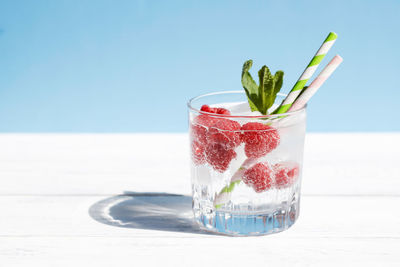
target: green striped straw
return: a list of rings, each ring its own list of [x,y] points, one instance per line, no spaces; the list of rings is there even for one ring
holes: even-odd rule
[[[317,52],[292,89],[288,95],[282,103],[272,114],[279,114],[284,113],[289,110],[293,103],[299,95],[306,84],[315,72],[319,65],[322,60],[333,45],[337,38],[337,34],[333,32],[330,32]],[[232,177],[230,183],[221,190],[215,197],[214,201],[214,205],[217,209],[221,207],[230,200],[232,193],[237,185],[241,183],[241,179],[246,169],[256,162],[256,159],[247,159],[235,173]]]
[[[257,161],[257,159],[249,158],[243,162],[243,163],[240,168],[236,171],[232,177],[230,182],[229,185],[225,186],[215,197],[214,201],[214,205],[217,209],[221,207],[230,200],[231,196],[231,194],[236,186],[237,185],[241,183],[244,172]]]
[[[272,114],[279,114],[287,112],[293,103],[299,95],[306,84],[315,72],[319,65],[322,60],[333,45],[337,38],[337,34],[331,31],[311,61],[287,96],[281,104]]]

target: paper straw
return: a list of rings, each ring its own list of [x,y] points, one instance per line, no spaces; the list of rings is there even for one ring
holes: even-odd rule
[[[245,171],[257,161],[258,160],[251,158],[249,158],[245,160],[241,166],[235,173],[232,177],[229,185],[226,186],[221,190],[219,194],[217,194],[214,200],[214,205],[216,208],[220,208],[223,204],[225,204],[229,201],[231,197],[231,193],[234,189],[236,185],[240,183],[242,181],[242,177]]]
[[[337,55],[325,66],[325,67],[320,73],[312,82],[300,95],[294,102],[290,108],[289,111],[294,111],[302,108],[310,99],[322,85],[330,76],[342,62],[343,60],[341,56]]]
[[[330,76],[336,69],[341,63],[344,60],[338,55],[336,55],[312,82],[301,94],[294,102],[290,107],[289,111],[294,111],[299,109],[303,107],[322,85]],[[232,177],[230,183],[221,190],[220,193],[215,196],[214,203],[215,208],[217,209],[221,207],[230,201],[232,192],[236,186],[242,181],[242,177],[245,171],[255,163],[257,162],[257,159],[247,158],[239,168]]]
[[[302,101],[305,101],[303,106],[319,88],[332,73],[342,61],[342,58],[338,55],[334,57],[331,61],[304,92],[306,94],[302,97],[297,98],[308,81],[315,72],[323,58],[333,45],[337,38],[337,34],[333,32],[330,32],[327,37],[306,68],[288,95],[279,107],[279,108],[272,113],[277,114],[284,113],[290,109],[293,103],[295,108],[301,105]],[[214,203],[215,208],[219,208],[230,201],[232,192],[236,186],[242,181],[242,177],[245,171],[257,161],[256,159],[246,159],[241,166],[232,177],[230,183],[226,186],[215,196]],[[298,98],[299,102],[295,105],[294,102]],[[319,77],[323,74],[322,78]]]
[[[333,32],[330,32],[325,40],[300,77],[288,95],[282,103],[278,108],[278,109],[273,112],[273,114],[277,114],[284,113],[289,110],[289,109],[293,103],[299,95],[309,79],[312,77],[323,58],[333,45],[337,38],[337,34]]]

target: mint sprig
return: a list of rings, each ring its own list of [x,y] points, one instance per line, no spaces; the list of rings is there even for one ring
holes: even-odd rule
[[[244,89],[245,89],[249,104],[252,111],[258,111],[266,116],[268,114],[268,110],[273,104],[275,100],[277,94],[280,90],[282,86],[283,82],[284,71],[277,71],[273,76],[268,67],[264,65],[258,72],[259,80],[259,85],[254,81],[249,71],[252,66],[253,62],[252,60],[249,60],[244,63],[242,71],[242,84]]]

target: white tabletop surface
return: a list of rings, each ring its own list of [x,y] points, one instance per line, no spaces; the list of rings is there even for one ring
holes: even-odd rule
[[[267,236],[236,238],[207,234],[199,230],[191,221],[191,210],[188,145],[187,134],[0,134],[0,266],[192,266],[400,266],[400,133],[358,134],[306,134],[305,156],[300,217],[293,227],[284,232]]]

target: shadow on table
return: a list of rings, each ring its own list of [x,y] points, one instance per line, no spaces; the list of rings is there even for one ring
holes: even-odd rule
[[[179,232],[209,234],[208,232],[201,230],[197,224],[193,221],[193,216],[191,206],[191,197],[187,196],[164,193],[146,193],[124,192],[124,194],[108,198],[100,201],[92,205],[89,209],[90,216],[97,221],[108,225],[129,228],[146,229]]]

